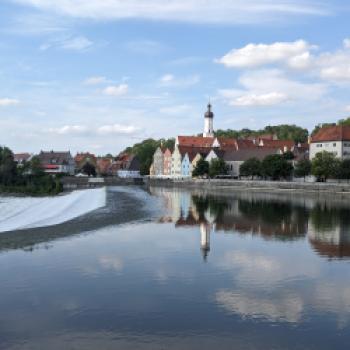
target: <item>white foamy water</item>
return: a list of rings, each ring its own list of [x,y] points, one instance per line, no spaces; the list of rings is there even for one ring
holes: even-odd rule
[[[55,197],[45,197],[41,198],[27,197],[22,198],[18,197],[0,197],[0,232],[39,227],[43,227],[55,225],[63,223],[102,207],[106,205],[106,188],[93,189],[76,191],[69,194]]]

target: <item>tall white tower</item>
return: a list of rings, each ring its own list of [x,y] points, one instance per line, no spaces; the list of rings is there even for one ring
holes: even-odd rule
[[[213,124],[214,114],[211,109],[212,107],[210,103],[209,102],[207,113],[206,111],[204,118],[205,116],[204,130],[203,137],[214,137],[214,133]]]

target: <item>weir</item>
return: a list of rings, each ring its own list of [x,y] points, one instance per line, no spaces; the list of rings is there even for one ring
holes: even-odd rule
[[[108,177],[104,178],[80,177],[63,177],[61,181],[62,182],[64,191],[70,191],[78,189],[101,188],[99,187],[119,186],[140,185],[144,185],[144,180],[142,177],[138,178],[128,178]]]

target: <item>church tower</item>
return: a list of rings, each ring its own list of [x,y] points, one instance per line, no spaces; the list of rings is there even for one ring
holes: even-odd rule
[[[208,105],[208,109],[204,116],[205,117],[204,130],[203,137],[214,137],[214,133],[213,124],[214,114],[211,109],[212,107],[210,103]]]

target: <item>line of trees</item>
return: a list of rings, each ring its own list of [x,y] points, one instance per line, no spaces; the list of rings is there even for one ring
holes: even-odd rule
[[[53,176],[46,174],[43,170],[38,157],[34,157],[29,161],[18,167],[16,162],[15,162],[13,153],[8,147],[0,147],[0,192],[13,193],[21,193],[35,195],[53,195],[62,191],[62,186],[60,180],[57,176]]]
[[[246,160],[240,167],[240,175],[246,177],[251,177],[252,179],[256,177],[265,179],[268,178],[273,180],[286,179],[293,176],[306,179],[304,178],[310,175],[312,175],[316,177],[318,181],[326,181],[330,178],[339,179],[345,179],[350,180],[350,160],[340,160],[332,153],[324,151],[316,154],[315,158],[312,161],[305,159],[296,162],[294,168],[290,160],[289,155],[268,155],[263,161],[253,158]]]

